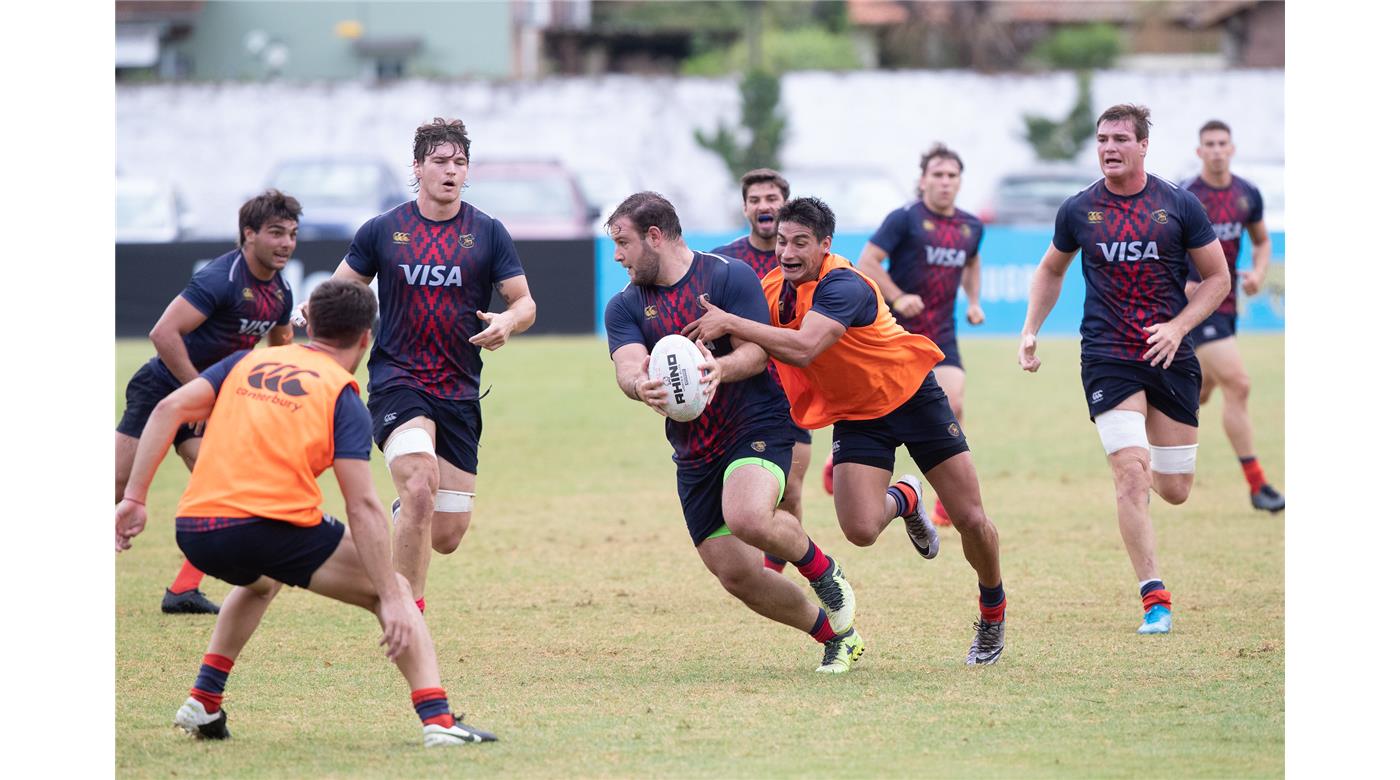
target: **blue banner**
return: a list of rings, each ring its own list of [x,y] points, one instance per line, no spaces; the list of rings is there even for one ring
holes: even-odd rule
[[[965,324],[965,297],[960,289],[957,310],[959,337],[1019,335],[1024,320],[1031,276],[1051,241],[1051,229],[988,226],[981,247],[982,276],[981,302],[987,321],[975,328]],[[1245,298],[1242,293],[1238,326],[1240,331],[1282,331],[1284,326],[1284,271],[1285,233],[1271,233],[1272,261],[1261,294]],[[1042,329],[1041,335],[1077,336],[1083,308],[1084,283],[1078,257],[1069,269],[1057,304]],[[604,312],[608,300],[628,283],[626,273],[614,259],[612,239],[596,238],[596,320],[600,334],[604,333]],[[837,233],[833,238],[832,251],[855,262],[869,237],[863,233]],[[732,242],[743,230],[726,233],[686,233],[685,240],[692,249],[706,250]],[[1238,263],[1240,269],[1252,268],[1252,246],[1245,240]]]

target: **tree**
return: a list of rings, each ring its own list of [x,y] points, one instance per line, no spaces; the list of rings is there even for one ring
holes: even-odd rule
[[[750,70],[740,84],[741,102],[741,121],[738,129],[722,123],[711,135],[697,130],[693,133],[697,143],[721,157],[735,182],[747,171],[762,167],[779,167],[780,151],[786,135],[786,119],[778,109],[781,96],[781,83],[777,76],[763,70]]]
[[[1053,120],[1044,116],[1025,114],[1023,118],[1026,129],[1025,137],[1041,160],[1073,160],[1085,142],[1094,136],[1095,128],[1091,89],[1091,74],[1087,71],[1079,71],[1077,75],[1077,93],[1076,102],[1067,116],[1062,120]]]

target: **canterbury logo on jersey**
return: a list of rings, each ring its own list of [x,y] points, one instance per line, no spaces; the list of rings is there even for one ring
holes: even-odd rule
[[[1230,223],[1215,223],[1213,227],[1218,239],[1222,241],[1239,240],[1242,235],[1243,230],[1241,222],[1232,222]]]
[[[260,337],[267,333],[274,325],[275,321],[251,320],[240,318],[238,332],[241,335],[252,335]]]
[[[320,373],[288,364],[265,362],[254,366],[247,377],[248,384],[255,389],[263,389],[291,396],[303,396],[308,393],[302,386],[300,377],[305,376],[320,378]]]
[[[967,254],[965,250],[945,247],[938,247],[926,246],[926,264],[947,267],[963,267],[966,262]]]
[[[1155,241],[1131,241],[1127,242],[1096,243],[1106,262],[1135,262],[1141,260],[1153,260],[1160,259],[1157,245]]]
[[[437,265],[417,265],[399,264],[406,277],[407,283],[411,285],[434,286],[462,286],[461,270],[458,266],[449,267]]]

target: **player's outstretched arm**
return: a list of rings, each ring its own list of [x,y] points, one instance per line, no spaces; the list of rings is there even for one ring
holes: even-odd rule
[[[803,318],[801,327],[796,330],[775,327],[729,313],[716,306],[703,297],[700,302],[705,311],[705,315],[684,327],[681,334],[693,340],[713,341],[727,334],[758,345],[774,359],[795,366],[806,366],[841,337],[846,329],[844,325],[815,311],[808,312]]]
[[[1036,356],[1037,334],[1057,301],[1062,288],[1065,275],[1075,253],[1064,252],[1055,247],[1052,242],[1033,274],[1030,286],[1026,319],[1023,327],[1019,355],[1020,366],[1026,371],[1035,372],[1040,366],[1040,359]]]
[[[615,366],[616,380],[619,387],[628,398],[640,401],[664,417],[668,394],[660,379],[651,379],[648,371],[650,356],[643,344],[633,342],[621,346],[611,355]]]
[[[145,507],[148,491],[156,470],[170,448],[179,425],[206,419],[213,408],[216,393],[213,385],[202,377],[197,377],[162,400],[154,409],[140,438],[122,500],[116,507],[116,545],[118,551],[130,548],[132,539],[143,530],[146,516]]]
[[[389,518],[374,489],[369,461],[352,458],[337,458],[332,462],[335,475],[346,504],[347,523],[362,565],[379,598],[380,606],[378,613],[383,630],[380,644],[385,646],[387,655],[392,661],[412,644],[418,623],[413,619],[416,608],[407,589],[393,570],[390,545]]]
[[[331,279],[355,281],[367,286],[375,277],[361,274],[354,270],[344,258],[332,274]],[[291,325],[304,328],[307,323],[307,301],[302,301],[293,311],[289,321]]]
[[[980,253],[974,255],[967,260],[962,273],[961,282],[967,301],[966,317],[970,325],[981,325],[985,320],[985,315],[980,305],[981,272]]]
[[[875,282],[885,299],[899,316],[907,318],[913,317],[922,312],[924,305],[922,297],[915,293],[905,293],[894,281],[882,264],[889,254],[883,249],[871,242],[867,242],[862,250],[857,262],[857,269]]]
[[[183,338],[204,323],[208,317],[181,295],[172,300],[150,332],[149,337],[161,360],[181,384],[187,383],[199,374],[189,357]]]
[[[1244,292],[1248,295],[1256,295],[1262,287],[1271,259],[1271,240],[1264,222],[1260,221],[1246,225],[1252,245],[1252,269],[1242,274],[1241,282]]]
[[[476,316],[486,324],[482,331],[469,339],[472,344],[488,350],[496,350],[505,344],[511,336],[525,331],[534,323],[536,316],[536,306],[529,291],[525,275],[518,275],[497,283],[495,288],[507,305],[506,311],[496,313],[477,311]]]
[[[722,383],[743,381],[766,371],[768,363],[769,356],[759,345],[731,336],[731,351],[723,357],[713,358],[703,341],[696,342],[703,354],[720,366],[719,372]]]

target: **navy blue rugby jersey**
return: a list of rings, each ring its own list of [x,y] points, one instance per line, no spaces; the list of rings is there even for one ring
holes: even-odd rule
[[[1205,246],[1217,238],[1202,204],[1190,192],[1152,174],[1142,192],[1127,197],[1111,193],[1102,179],[1065,201],[1056,216],[1053,244],[1059,251],[1071,253],[1082,249],[1082,265],[1086,288],[1081,334],[1081,356],[1141,362],[1148,347],[1146,326],[1165,322],[1178,315],[1186,305],[1185,285],[1192,263],[1187,251]],[[1195,353],[1187,340],[1178,348],[1176,360],[1184,360]]]
[[[1262,195],[1254,185],[1241,177],[1232,175],[1231,184],[1224,188],[1214,188],[1197,175],[1184,186],[1200,200],[1222,245],[1230,275],[1230,290],[1217,311],[1222,314],[1233,315],[1237,314],[1237,263],[1246,226],[1263,220]],[[1201,279],[1199,271],[1192,265],[1190,279],[1197,281]]]
[[[762,250],[755,247],[749,242],[749,236],[745,235],[728,244],[711,250],[711,254],[719,255],[740,260],[749,265],[760,279],[770,271],[778,266],[778,261],[774,250]],[[768,372],[775,382],[782,386],[775,365],[771,359],[768,366]]]
[[[205,321],[182,338],[189,357],[196,371],[202,371],[232,353],[253,348],[271,328],[288,324],[293,304],[292,290],[279,270],[270,280],[264,281],[251,274],[241,248],[221,255],[196,272],[180,295],[206,317]],[[157,356],[152,363],[174,380],[173,375]]]
[[[605,316],[610,355],[626,344],[639,343],[649,351],[663,336],[676,333],[703,314],[700,298],[707,295],[710,302],[727,312],[769,325],[768,307],[756,274],[747,265],[715,254],[694,252],[690,270],[673,286],[640,286],[630,284],[610,299]],[[674,459],[679,467],[700,467],[715,461],[739,441],[763,430],[785,424],[791,419],[786,397],[766,371],[747,379],[721,384],[700,417],[687,423],[666,419],[665,432],[674,450]],[[733,350],[727,335],[715,342],[710,351],[720,358]]]
[[[378,278],[379,327],[368,365],[370,393],[405,385],[446,400],[477,400],[482,367],[480,348],[468,342],[487,325],[476,317],[476,311],[488,311],[495,284],[524,273],[511,237],[501,222],[463,201],[457,217],[442,222],[423,218],[415,201],[409,201],[364,223],[353,240],[345,260],[358,274]]]
[[[906,319],[896,314],[896,320],[908,331],[926,336],[938,344],[947,343],[956,337],[955,305],[964,267],[969,260],[977,256],[984,233],[983,225],[977,217],[959,208],[949,217],[932,212],[920,198],[890,213],[869,241],[889,254],[889,275],[903,292],[917,294],[923,299],[924,309],[915,317]]]

